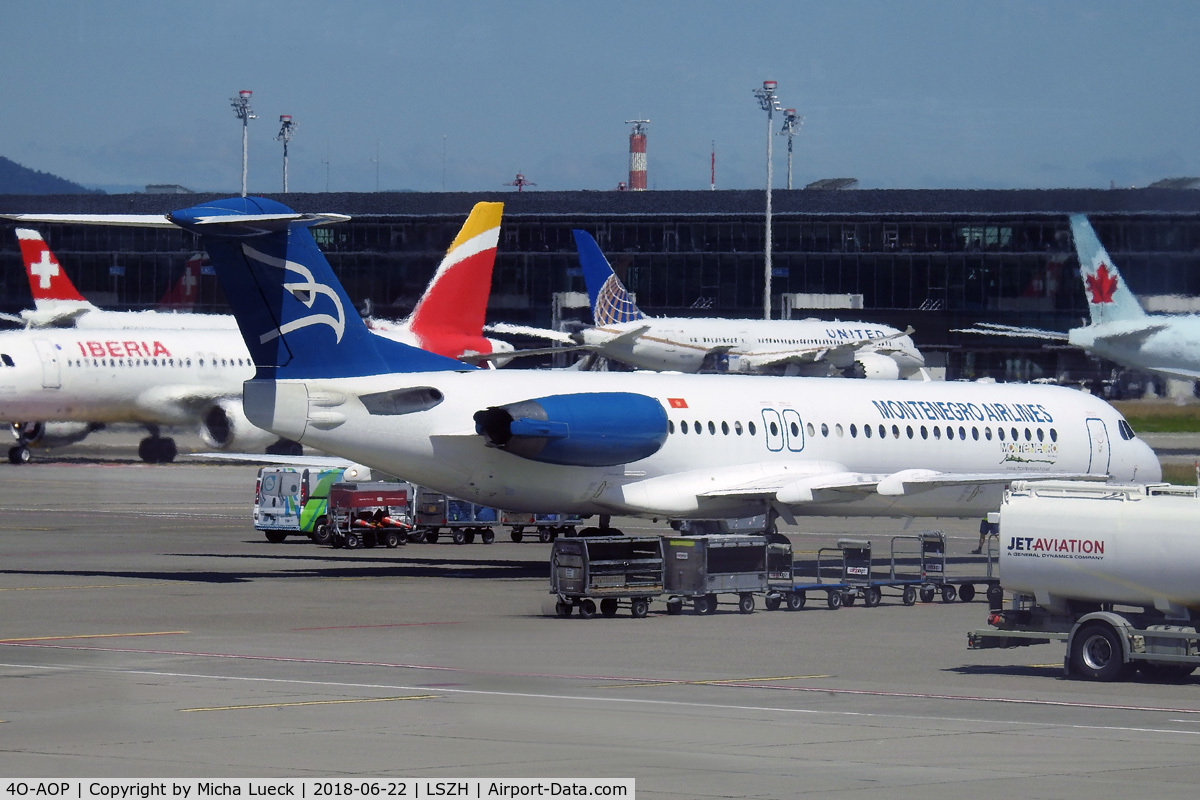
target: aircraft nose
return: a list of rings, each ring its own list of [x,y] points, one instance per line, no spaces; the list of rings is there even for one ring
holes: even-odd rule
[[[1161,464],[1157,456],[1147,443],[1138,438],[1129,443],[1135,447],[1133,465],[1134,463],[1134,473],[1133,478],[1138,482],[1153,483],[1162,481],[1162,469]]]

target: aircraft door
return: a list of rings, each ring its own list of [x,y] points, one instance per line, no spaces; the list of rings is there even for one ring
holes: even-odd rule
[[[775,453],[783,450],[786,439],[783,426],[783,422],[778,411],[765,407],[762,411],[763,426],[766,439],[767,449]]]
[[[58,349],[51,341],[44,339],[35,339],[34,344],[42,364],[43,377],[42,384],[44,388],[61,388],[61,368]]]
[[[788,450],[794,452],[799,452],[803,450],[805,442],[805,436],[803,424],[798,412],[793,409],[786,409],[781,413]]]
[[[1090,445],[1090,458],[1087,472],[1091,474],[1108,474],[1110,466],[1110,442],[1106,427],[1103,421],[1097,418],[1090,418],[1086,420]]]

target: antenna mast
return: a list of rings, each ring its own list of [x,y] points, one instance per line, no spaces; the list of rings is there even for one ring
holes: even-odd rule
[[[256,118],[250,106],[251,90],[240,90],[238,98],[231,98],[231,104],[235,111],[235,115],[242,121],[242,157],[241,180],[241,196],[245,197],[247,193],[247,167],[248,145],[248,121]]]
[[[296,125],[291,115],[280,115],[281,128],[275,139],[283,142],[283,194],[288,193],[288,159],[289,143],[293,135]]]

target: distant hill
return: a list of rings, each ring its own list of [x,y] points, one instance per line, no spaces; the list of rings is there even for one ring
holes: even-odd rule
[[[58,194],[102,194],[103,192],[86,188],[81,185],[47,173],[28,169],[0,155],[0,194],[29,195]]]

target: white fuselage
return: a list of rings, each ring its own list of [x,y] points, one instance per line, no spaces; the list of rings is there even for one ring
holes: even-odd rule
[[[1096,324],[1070,330],[1068,336],[1069,342],[1094,354],[1131,368],[1158,373],[1172,377],[1194,380],[1200,377],[1200,315],[1153,315],[1137,318]],[[1142,336],[1137,332],[1149,327],[1156,329]]]
[[[453,495],[516,511],[630,514],[649,517],[718,518],[761,514],[767,504],[760,485],[780,483],[780,475],[884,475],[915,468],[957,473],[1086,473],[1123,480],[1158,480],[1158,460],[1141,440],[1120,435],[1121,415],[1103,401],[1074,390],[1047,386],[767,377],[517,371],[416,373],[309,381],[251,381],[246,386],[245,409],[251,421],[287,438]],[[471,419],[481,409],[545,396],[614,391],[637,393],[655,398],[667,412],[671,432],[660,450],[646,459],[613,467],[560,466],[529,460],[486,445]],[[800,513],[976,516],[999,505],[1000,489],[960,485],[898,496],[868,492],[817,493],[809,502],[792,505]],[[444,398],[429,410],[394,415],[370,414],[357,396],[397,390],[404,387],[430,387]]]
[[[924,360],[909,336],[890,326],[874,324],[815,320],[759,320],[714,318],[648,318],[584,329],[580,334],[585,344],[600,351],[602,355],[645,369],[660,371],[698,372],[710,353],[721,353],[728,358],[727,372],[756,373],[768,366],[817,360],[827,361],[838,369],[850,368],[859,352],[880,353],[896,361],[901,375],[906,376],[923,366]],[[619,338],[641,328],[649,328],[637,338]],[[800,354],[809,354],[806,360]]]
[[[254,368],[243,340],[237,329],[182,330],[168,329],[33,329],[0,333],[0,421],[38,421],[131,422],[159,424],[194,423],[211,400],[240,397],[243,382],[253,376]]]

